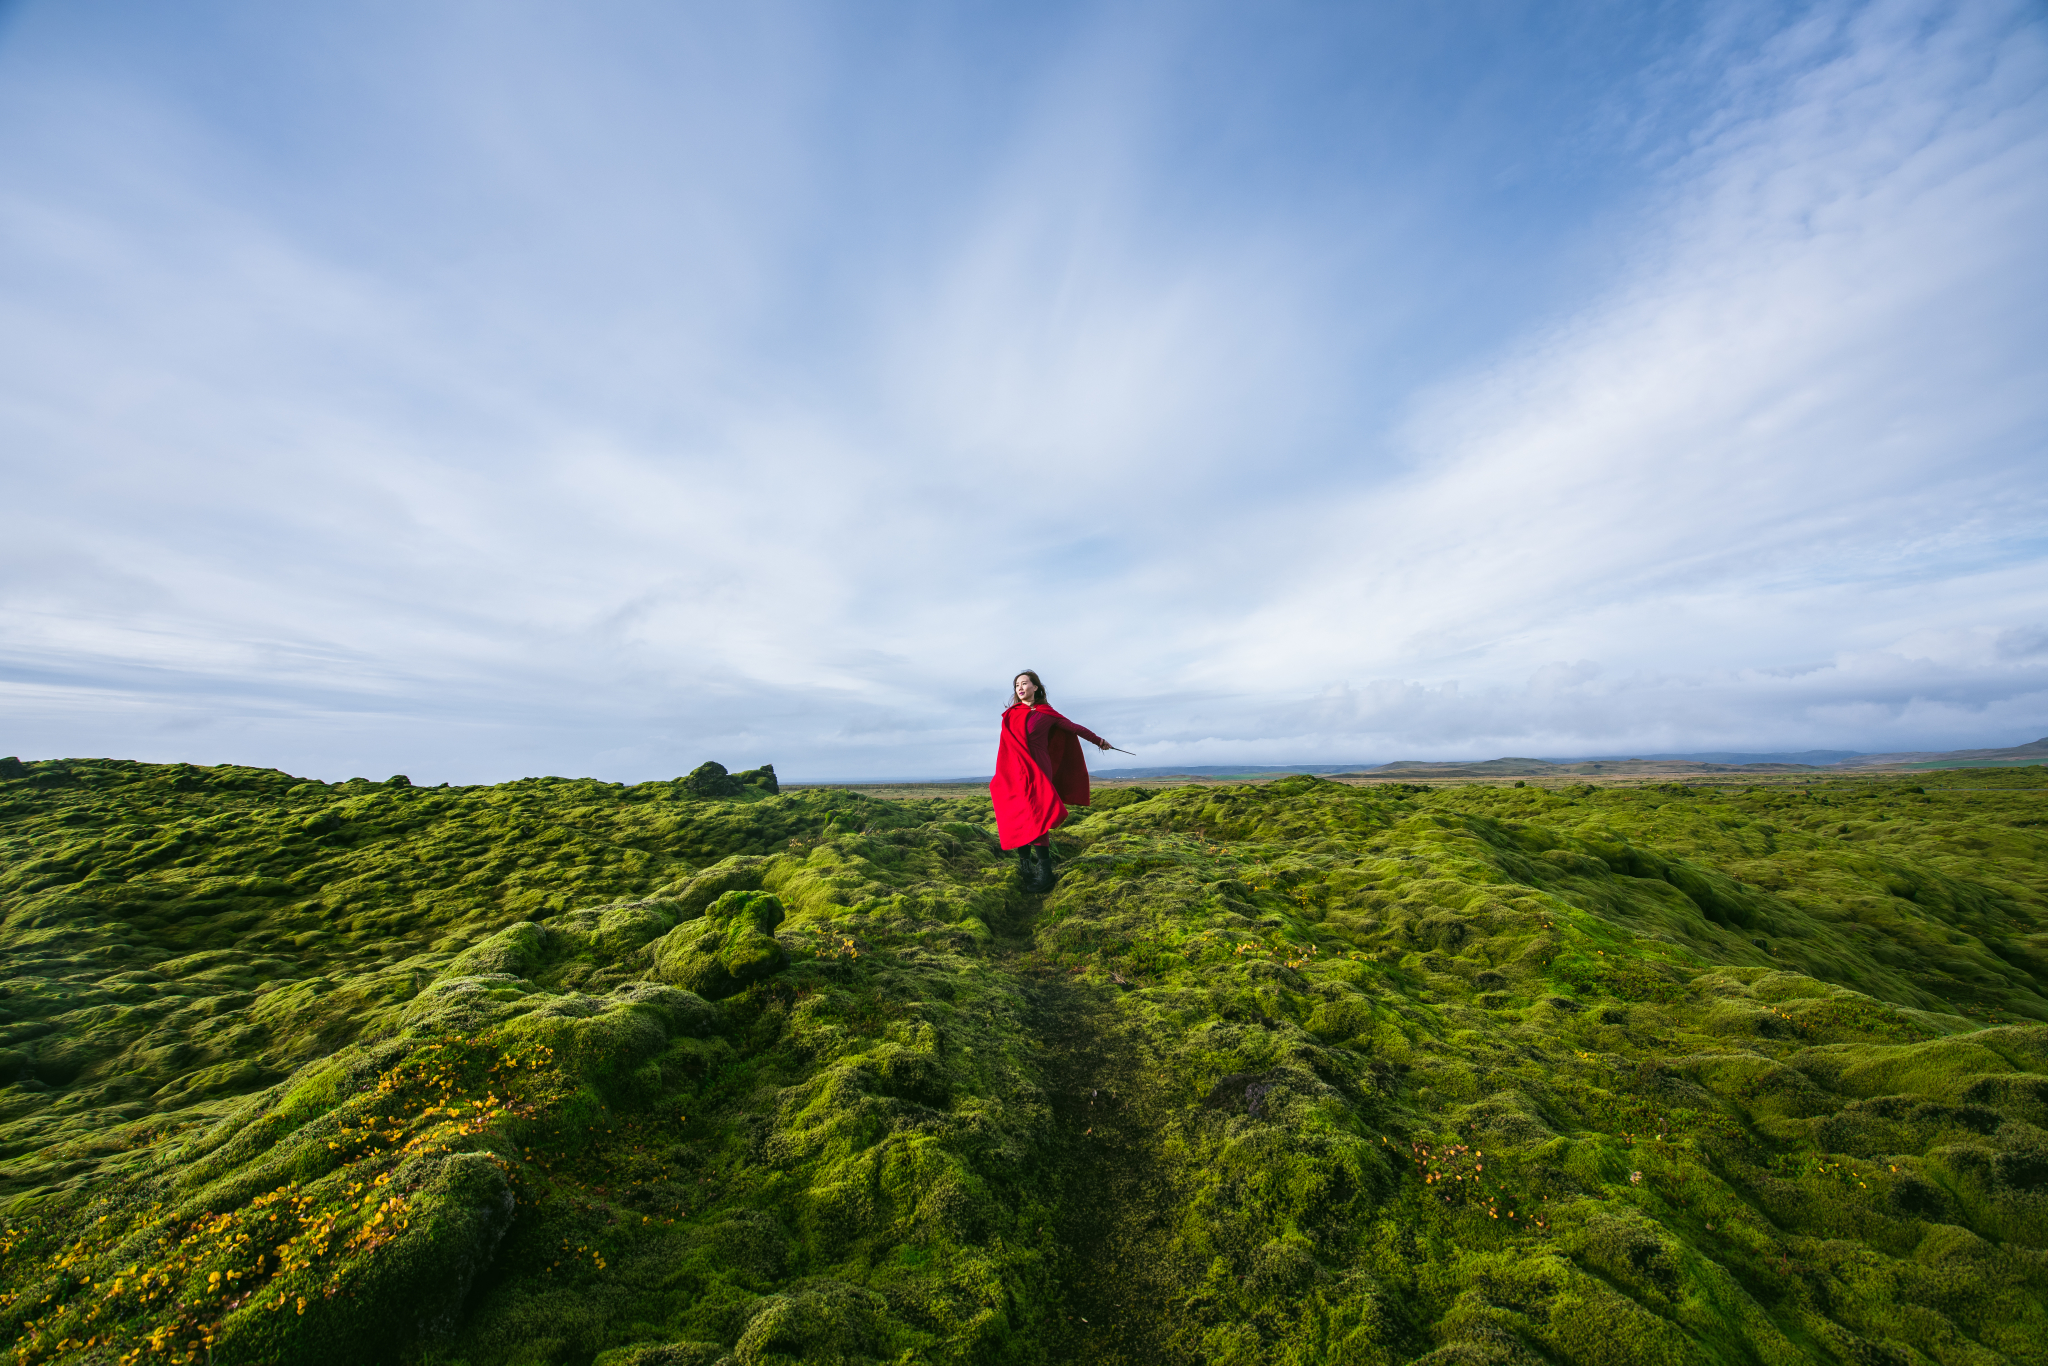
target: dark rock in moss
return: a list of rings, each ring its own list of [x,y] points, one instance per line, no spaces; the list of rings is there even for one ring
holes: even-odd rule
[[[746,786],[715,761],[707,761],[678,781],[690,795],[708,798],[745,796]]]
[[[677,781],[677,785],[690,796],[701,798],[755,798],[778,795],[781,789],[772,764],[737,772],[728,772],[723,765],[713,761],[708,761]]]
[[[20,779],[28,776],[28,771],[19,759],[15,756],[0,757],[0,779]]]

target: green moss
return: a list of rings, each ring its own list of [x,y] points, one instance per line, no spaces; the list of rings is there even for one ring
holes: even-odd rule
[[[769,769],[630,786],[544,778],[473,790],[301,782],[268,770],[70,761],[0,770],[0,1200],[0,1314],[19,1360],[571,1362],[1185,1362],[2041,1360],[2048,1328],[2048,886],[2040,797],[2008,771],[1944,775],[1952,794],[1883,778],[1832,780],[1809,790],[1358,789],[1311,778],[1113,794],[1059,832],[1060,886],[1025,898],[990,834],[987,802],[882,802],[841,791],[777,792]]]
[[[702,917],[670,931],[654,944],[652,974],[655,980],[685,988],[711,1000],[725,999],[781,971],[789,962],[788,951],[772,937],[772,931],[785,919],[781,904],[771,893],[727,890],[705,909]]]

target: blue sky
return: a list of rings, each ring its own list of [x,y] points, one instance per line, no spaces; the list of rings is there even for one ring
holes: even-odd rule
[[[2023,742],[2048,722],[2048,21],[2035,3],[801,5],[350,3],[310,6],[29,1],[0,12],[0,753],[257,763],[312,775],[486,781],[542,772],[634,781],[718,760],[812,779],[985,773],[1006,678],[1036,666],[1062,708],[1153,763],[1324,762],[1634,751],[1941,748]]]

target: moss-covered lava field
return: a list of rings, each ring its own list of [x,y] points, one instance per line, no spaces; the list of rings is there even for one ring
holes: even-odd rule
[[[1789,787],[1357,787],[1315,779],[1110,792],[1061,831],[1058,888],[1027,897],[976,799],[883,800],[847,791],[537,779],[476,788],[301,781],[273,771],[91,760],[0,765],[0,1322],[13,1362],[424,1363],[710,1366],[714,1363],[2048,1362],[2048,773],[2040,768],[1836,779]]]

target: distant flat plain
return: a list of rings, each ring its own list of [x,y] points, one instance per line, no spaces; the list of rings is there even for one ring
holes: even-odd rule
[[[1828,765],[1765,763],[1734,765],[1682,758],[1604,759],[1561,764],[1528,757],[1464,762],[1401,762],[1351,770],[1334,770],[1332,765],[1306,765],[1299,768],[1257,766],[1235,771],[1210,766],[1182,773],[1156,772],[1139,776],[1095,775],[1091,784],[1098,789],[1265,783],[1311,771],[1329,780],[1360,786],[1393,784],[1435,786],[1485,785],[1503,782],[1542,787],[1577,785],[1624,787],[1681,781],[1700,786],[1801,786],[1820,779],[1945,770],[2017,768],[2048,763],[2048,736],[2027,744],[2001,749],[1859,755]],[[988,778],[921,781],[784,783],[785,788],[833,788],[894,800],[979,796],[986,791]]]

